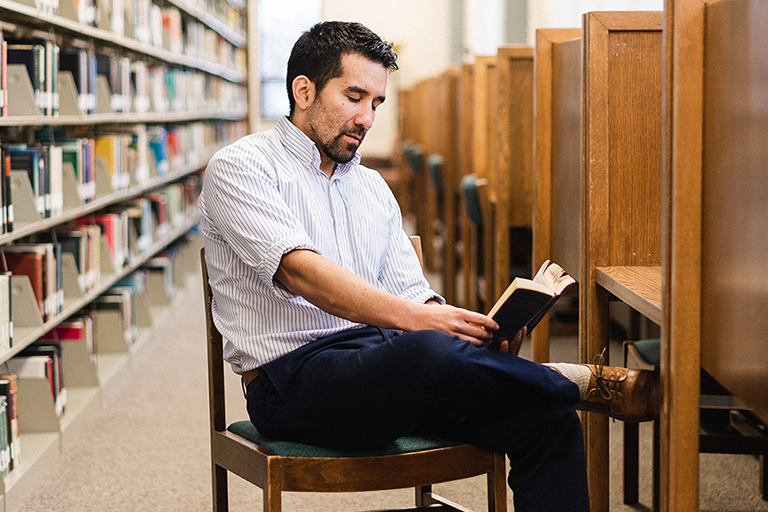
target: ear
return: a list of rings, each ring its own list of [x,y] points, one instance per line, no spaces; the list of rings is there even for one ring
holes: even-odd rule
[[[312,104],[315,96],[315,85],[306,75],[299,75],[293,80],[292,87],[293,95],[296,105],[299,109],[304,110]]]

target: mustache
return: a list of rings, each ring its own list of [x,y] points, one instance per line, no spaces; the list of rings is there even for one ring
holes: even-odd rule
[[[366,136],[367,130],[363,128],[353,128],[349,127],[351,128],[345,129],[342,133],[342,135],[346,134],[347,135],[353,136],[361,140]]]

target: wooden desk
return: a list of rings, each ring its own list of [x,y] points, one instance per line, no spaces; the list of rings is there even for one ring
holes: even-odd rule
[[[663,319],[662,306],[661,266],[628,266],[624,267],[595,267],[595,282],[619,300],[625,303],[658,325],[662,324]]]

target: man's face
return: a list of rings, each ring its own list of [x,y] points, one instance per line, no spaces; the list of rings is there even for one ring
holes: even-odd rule
[[[307,125],[309,130],[308,136],[314,141],[323,157],[337,163],[345,163],[350,161],[373,123],[376,108],[384,101],[388,71],[381,65],[355,53],[342,56],[343,75],[330,80],[308,108],[306,114]]]

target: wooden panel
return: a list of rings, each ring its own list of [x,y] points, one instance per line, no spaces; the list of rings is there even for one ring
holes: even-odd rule
[[[551,258],[551,230],[553,131],[553,109],[554,47],[556,43],[579,37],[580,29],[540,29],[536,31],[534,86],[534,101],[533,202],[533,249],[532,262],[534,268],[545,260]],[[539,324],[532,334],[532,357],[535,361],[544,362],[549,360],[549,316],[547,315]]]
[[[647,265],[660,263],[661,227],[661,74],[662,12],[624,12],[620,13],[586,13],[583,20],[583,65],[584,69],[582,159],[584,183],[583,209],[584,215],[580,288],[580,356],[582,362],[589,362],[609,346],[609,293],[596,282],[595,268],[613,265]],[[608,512],[609,481],[608,417],[588,413],[584,422],[591,507],[594,512]]]
[[[459,187],[460,178],[459,149],[458,87],[460,72],[459,68],[450,68],[441,78],[440,101],[445,114],[441,136],[441,153],[444,155],[442,213],[445,230],[443,236],[443,259],[442,266],[443,274],[443,294],[449,304],[457,304],[457,262],[456,245],[458,238],[458,206],[460,206]]]
[[[472,272],[478,275],[472,279],[476,282],[476,288],[469,291],[477,297],[477,310],[488,310],[489,292],[493,282],[493,264],[495,252],[491,248],[496,247],[494,240],[494,223],[496,196],[494,157],[495,140],[494,129],[495,113],[493,107],[493,88],[495,81],[496,56],[477,56],[474,63],[473,104],[473,147],[472,173],[479,179],[487,179],[487,188],[480,194],[483,222],[482,226],[478,226],[478,237],[474,243],[479,249],[479,267],[472,267]]]
[[[664,401],[661,418],[660,504],[663,511],[692,512],[698,510],[699,455],[700,297],[700,275],[701,237],[700,224],[702,136],[702,70],[704,3],[699,0],[666,0],[664,30],[666,44],[664,85],[665,113],[663,166],[664,178],[663,208],[665,229],[663,233],[662,298],[665,313],[662,328],[661,366]]]
[[[442,127],[445,121],[443,116],[444,110],[440,101],[440,77],[433,77],[423,82],[421,90],[422,116],[421,122],[422,127],[424,166],[423,172],[424,202],[418,206],[424,210],[423,230],[418,233],[424,240],[424,254],[425,268],[431,271],[436,271],[438,263],[435,249],[436,235],[436,222],[441,216],[440,208],[438,204],[438,194],[426,163],[427,159],[433,155],[440,155],[442,148],[440,140]]]
[[[531,227],[532,223],[533,137],[533,48],[528,46],[501,47],[497,56],[497,86],[494,129],[496,136],[496,168],[498,189],[496,193],[498,202],[507,205],[507,218],[510,226]]]
[[[550,259],[561,265],[563,269],[579,281],[581,274],[582,221],[583,217],[582,197],[583,191],[581,143],[582,121],[582,85],[581,40],[577,39],[553,45],[552,127],[551,208],[551,222]],[[534,266],[540,262],[534,262]]]
[[[461,177],[472,173],[474,126],[473,118],[474,76],[474,65],[470,63],[462,64],[459,82],[459,160],[460,164],[459,173]],[[466,209],[461,206],[460,211],[461,253],[461,275],[462,275],[460,296],[462,299],[459,305],[468,309],[477,310],[477,301],[475,291],[474,273],[472,269],[476,267],[473,250],[472,234],[473,230],[466,213]]]
[[[497,55],[494,101],[496,150],[495,154],[496,232],[495,282],[491,295],[496,298],[506,289],[510,279],[509,270],[511,266],[509,230],[513,227],[532,228],[533,138],[533,48],[528,46],[501,47]]]
[[[491,128],[492,110],[492,71],[495,67],[495,56],[478,56],[475,60],[473,78],[473,94],[472,99],[473,105],[472,112],[473,118],[472,147],[473,151],[471,171],[479,178],[489,178],[491,161],[490,157],[492,144],[491,139],[492,132]]]
[[[609,240],[609,265],[660,265],[661,225],[661,63],[662,35],[660,30],[647,31],[611,31],[608,42],[608,101],[606,106],[608,115],[608,168],[610,184],[608,242]]]
[[[768,264],[768,123],[768,95],[765,90],[768,79],[768,34],[765,29],[768,18],[766,3],[753,0],[740,0],[708,4],[706,11],[704,70],[704,140],[702,230],[702,366],[730,391],[752,408],[764,421],[768,421],[768,314],[768,278],[763,271]]]

